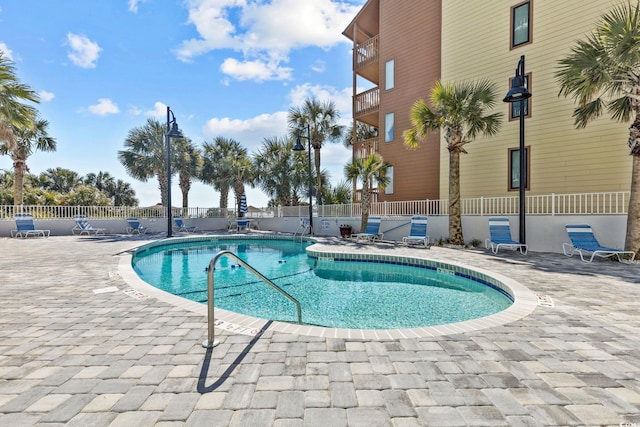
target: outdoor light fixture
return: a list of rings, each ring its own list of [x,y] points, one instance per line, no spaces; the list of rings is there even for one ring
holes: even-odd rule
[[[519,142],[519,239],[520,243],[526,243],[526,204],[525,193],[527,172],[526,168],[524,123],[525,115],[525,101],[532,96],[525,85],[525,57],[523,54],[518,63],[515,76],[512,80],[512,86],[506,95],[503,101],[511,104],[516,102],[520,102],[519,111],[519,121],[520,125]]]
[[[312,198],[313,184],[311,168],[311,142],[310,127],[308,123],[306,126],[307,134],[306,138],[308,141],[308,170],[309,192],[309,231],[310,235],[313,235],[313,217]],[[300,140],[301,136],[298,136],[293,151],[304,151],[305,149]]]
[[[171,208],[172,204],[171,199],[171,161],[170,138],[183,138],[182,132],[179,129],[173,112],[168,105],[167,107],[166,149],[167,160],[166,158],[167,188],[167,216],[168,220],[167,227],[167,238],[172,237],[172,212]]]

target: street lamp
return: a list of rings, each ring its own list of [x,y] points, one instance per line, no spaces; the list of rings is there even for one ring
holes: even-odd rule
[[[179,129],[176,121],[175,116],[169,106],[167,106],[166,153],[167,156],[166,161],[167,187],[167,216],[168,220],[167,227],[167,238],[172,237],[172,213],[171,208],[172,204],[171,199],[171,161],[170,138],[183,138],[182,132]]]
[[[518,63],[515,76],[512,80],[512,86],[502,101],[512,104],[519,101],[519,122],[520,126],[519,133],[519,239],[520,243],[526,243],[526,227],[525,222],[526,210],[525,191],[527,175],[526,167],[525,146],[525,135],[524,131],[525,115],[524,109],[526,100],[532,96],[525,85],[525,57],[523,54]]]
[[[313,183],[311,165],[311,142],[310,127],[308,123],[306,126],[307,134],[306,138],[308,141],[308,164],[309,198],[309,231],[310,235],[313,235],[313,216],[312,199]],[[304,151],[305,149],[300,140],[301,136],[298,136],[293,151]]]

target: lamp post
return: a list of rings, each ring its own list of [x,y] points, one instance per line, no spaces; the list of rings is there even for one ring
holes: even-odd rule
[[[309,225],[310,229],[309,231],[310,235],[313,235],[313,216],[312,199],[313,183],[311,167],[311,142],[310,127],[308,123],[306,126],[307,134],[306,138],[308,141],[308,164],[309,198]],[[304,151],[305,149],[300,140],[300,136],[298,136],[293,151]]]
[[[526,243],[526,203],[525,194],[527,174],[527,169],[525,151],[525,112],[524,112],[526,100],[532,96],[525,85],[525,57],[523,54],[518,63],[515,76],[512,80],[512,86],[502,101],[512,104],[519,101],[519,239],[520,243]]]
[[[172,237],[172,212],[171,208],[172,204],[171,199],[171,155],[170,138],[180,138],[183,136],[181,131],[179,129],[176,121],[175,116],[169,106],[167,106],[167,118],[166,141],[166,156],[167,192],[167,220],[168,218],[167,227],[167,238]]]

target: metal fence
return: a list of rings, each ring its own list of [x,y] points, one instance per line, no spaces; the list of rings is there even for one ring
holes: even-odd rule
[[[621,192],[532,195],[526,197],[527,215],[626,215],[629,202],[630,192]],[[37,219],[71,219],[76,215],[84,215],[90,218],[125,218],[129,217],[148,218],[166,217],[165,210],[160,206],[147,207],[78,206],[0,205],[0,219],[11,220],[15,213],[30,213]],[[439,216],[448,215],[448,199],[424,200],[389,202],[375,202],[371,204],[370,214],[389,217],[398,216],[424,215]],[[519,196],[485,197],[461,199],[461,215],[518,215]],[[246,216],[255,218],[272,217],[306,217],[310,214],[308,205],[300,206],[272,207],[251,210]],[[313,215],[320,217],[356,217],[362,215],[361,204],[350,204],[313,206]],[[208,208],[195,207],[186,209],[173,208],[172,215],[193,218],[220,218],[237,216],[235,209]]]

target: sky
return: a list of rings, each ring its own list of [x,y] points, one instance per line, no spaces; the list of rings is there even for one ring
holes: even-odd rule
[[[36,174],[58,167],[72,170],[82,175],[102,171],[131,184],[142,207],[161,202],[156,178],[144,183],[129,176],[117,157],[130,130],[144,125],[149,117],[166,123],[166,107],[170,107],[183,134],[199,146],[219,136],[235,139],[252,154],[259,149],[265,137],[287,136],[287,112],[311,97],[334,102],[341,115],[340,123],[347,127],[351,122],[352,69],[351,53],[352,43],[341,33],[367,0],[62,0],[0,0],[0,49],[14,64],[18,78],[40,95],[40,102],[36,107],[41,117],[49,122],[49,135],[56,139],[56,152],[36,152],[26,160],[30,172]],[[344,180],[344,166],[351,152],[340,143],[327,143],[321,150],[321,168],[328,170],[333,184]],[[218,207],[220,194],[210,186],[195,181],[189,195],[189,207]],[[259,207],[267,206],[268,197],[258,189],[247,188],[248,204]],[[181,205],[181,195],[175,176],[172,182],[172,205]],[[0,170],[12,170],[9,156],[0,156]]]

